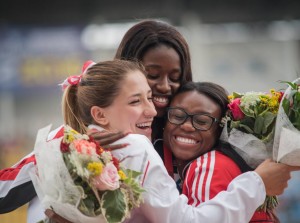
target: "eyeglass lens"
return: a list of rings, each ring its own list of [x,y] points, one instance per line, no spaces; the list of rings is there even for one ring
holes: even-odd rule
[[[170,108],[168,111],[168,118],[171,123],[179,125],[183,124],[188,118],[189,117],[191,117],[193,127],[200,130],[206,130],[210,129],[211,125],[213,124],[214,120],[213,118],[207,115],[202,114],[198,114],[190,115],[182,109],[178,108]]]

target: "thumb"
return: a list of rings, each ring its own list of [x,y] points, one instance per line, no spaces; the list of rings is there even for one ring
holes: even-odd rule
[[[289,166],[289,170],[292,171],[299,171],[300,170],[300,166]]]

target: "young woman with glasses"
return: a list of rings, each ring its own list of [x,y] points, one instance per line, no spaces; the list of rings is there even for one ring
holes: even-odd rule
[[[228,99],[226,90],[220,86],[216,84],[208,82],[201,82],[195,83],[191,82],[182,86],[174,97],[167,111],[167,122],[165,126],[164,137],[164,149],[174,154],[175,160],[169,157],[170,160],[165,163],[175,162],[179,175],[182,180],[183,184],[181,184],[182,193],[188,197],[189,204],[196,207],[202,203],[211,199],[216,196],[219,192],[226,190],[230,182],[236,177],[244,172],[252,170],[237,153],[229,146],[219,141],[219,137],[222,129],[220,125],[220,120],[225,114],[227,110]],[[250,222],[278,222],[276,216],[272,213],[267,213],[263,211],[256,211],[253,216]]]

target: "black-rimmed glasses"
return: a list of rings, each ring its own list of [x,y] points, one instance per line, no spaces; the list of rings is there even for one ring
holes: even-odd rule
[[[207,114],[200,114],[202,113],[195,114],[191,114],[187,113],[184,109],[175,107],[169,107],[167,110],[168,121],[173,124],[180,125],[184,123],[189,117],[191,118],[191,122],[193,127],[198,130],[205,131],[210,129],[214,122],[218,122],[219,120]]]

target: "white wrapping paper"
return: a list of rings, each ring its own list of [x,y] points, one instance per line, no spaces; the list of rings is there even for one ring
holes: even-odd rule
[[[283,108],[281,102],[279,109],[277,119],[276,121],[275,134],[273,149],[273,158],[275,161],[283,163],[294,166],[300,166],[300,131],[296,129],[290,121]],[[289,99],[292,97],[291,92],[291,87],[288,87],[283,96]],[[300,83],[300,78],[299,78],[295,80],[294,79],[293,83]]]
[[[47,137],[50,130],[51,126],[48,126],[39,130],[37,136],[34,151],[37,164],[36,163],[37,168],[35,173],[31,173],[31,178],[38,196],[42,204],[45,209],[49,208],[54,210],[56,213],[74,223],[99,223],[106,222],[102,215],[93,217],[89,217],[82,214],[77,208],[77,206],[84,193],[73,182],[65,165],[62,154],[60,151],[60,145],[62,138],[52,140],[47,142]]]
[[[220,139],[225,142],[228,142],[232,147],[245,161],[248,165],[254,169],[261,163],[266,159],[272,157],[272,141],[266,144],[261,140],[254,136],[255,135],[245,133],[237,129],[232,129],[228,134],[227,127],[228,122],[226,122],[226,123],[221,134]]]

